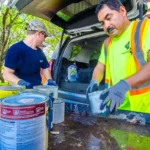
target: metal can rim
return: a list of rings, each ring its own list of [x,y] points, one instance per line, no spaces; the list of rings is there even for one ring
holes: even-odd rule
[[[6,91],[10,91],[23,90],[25,89],[25,86],[11,85],[9,86],[0,86],[0,91],[3,91],[1,90]]]
[[[23,106],[30,106],[39,104],[44,103],[45,103],[50,99],[46,96],[38,94],[34,94],[35,96],[39,96],[44,98],[46,99],[44,99],[40,102],[36,103],[24,104],[16,104],[10,103],[6,103],[4,102],[10,98],[14,98],[19,96],[19,95],[7,97],[8,98],[3,98],[1,102],[1,105],[6,106],[20,106],[18,107]],[[20,95],[21,95],[21,94],[20,93]]]

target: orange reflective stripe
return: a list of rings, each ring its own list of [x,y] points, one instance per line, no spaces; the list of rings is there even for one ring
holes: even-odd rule
[[[104,41],[104,46],[105,58],[105,60],[107,55],[108,49],[108,48],[110,45],[112,39],[113,38],[109,37]]]
[[[107,49],[108,51],[108,45],[109,47],[112,39],[111,37],[110,37],[108,41]]]
[[[131,49],[135,62],[137,72],[141,67],[143,67],[144,66],[146,62],[145,63],[144,56],[142,48],[142,39],[145,27],[147,20],[143,20],[145,21],[136,21],[133,26],[133,29],[131,37]]]
[[[135,36],[136,29],[138,22],[139,21],[135,21],[133,27],[130,41],[131,42],[131,46],[132,50],[131,48],[133,54],[134,52],[135,54],[135,48],[136,50],[135,44],[133,38],[134,40],[134,34]]]
[[[137,72],[142,67],[144,67],[142,66],[146,63],[144,59],[144,54],[142,49],[143,35],[144,31],[147,21],[148,20],[145,20],[141,22],[136,21],[138,22],[135,22],[133,29],[134,31],[132,32],[131,39],[131,45],[132,51],[134,55],[133,56],[135,61],[136,67]],[[150,89],[150,85],[145,85],[145,87],[140,87],[142,88],[136,89],[134,91],[134,89],[130,91],[130,95],[136,95],[144,93],[149,91]],[[137,43],[135,43],[135,38],[137,38],[137,39],[139,43],[138,42],[139,45],[138,46],[136,45]],[[134,37],[137,36],[135,33],[137,32],[140,34],[138,35],[139,37]],[[139,54],[140,51],[141,51],[140,55],[136,55]],[[139,63],[141,62],[141,59],[143,63]],[[139,23],[139,25],[137,24]],[[143,55],[143,59],[142,57]],[[138,28],[137,26],[138,25]]]
[[[110,80],[109,79],[105,79],[105,87],[106,89],[110,87]]]
[[[136,21],[133,26],[131,37],[131,41],[130,39],[131,43],[131,50],[134,57],[135,64],[136,66],[136,70],[139,70],[140,68],[140,67],[137,60],[135,55],[136,47],[134,40],[134,36],[135,36],[136,29],[138,22],[139,21]]]
[[[105,83],[109,83],[108,84],[110,83],[109,79],[105,79]]]
[[[147,21],[148,20],[144,20],[142,23],[141,27],[140,28],[140,35],[139,39],[140,43],[140,49],[142,52],[143,54],[142,45],[143,35],[144,31]]]
[[[148,20],[138,21],[138,20],[134,22],[131,35],[130,40],[132,55],[134,59],[134,62],[136,67],[136,71],[140,70],[142,66],[143,67],[145,65],[146,61],[144,59],[144,54],[142,49],[143,35],[147,21]],[[144,93],[150,91],[150,83],[144,85],[143,86],[138,88],[139,89],[134,89],[130,91],[130,95],[136,95]],[[110,38],[112,37],[108,38],[104,41],[104,45],[105,57],[106,59],[107,55],[108,49],[110,45],[112,38]],[[106,76],[105,83],[110,85],[111,87],[111,79],[109,71],[106,70],[110,70],[108,69],[105,70],[108,72],[106,72]]]
[[[150,86],[140,89],[134,90],[130,90],[130,94],[131,96],[140,94],[145,93],[149,91],[150,91]]]

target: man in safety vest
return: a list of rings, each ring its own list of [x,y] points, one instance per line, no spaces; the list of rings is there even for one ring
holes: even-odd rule
[[[104,42],[102,47],[100,56],[97,64],[94,70],[93,74],[92,79],[88,87],[86,93],[88,97],[88,93],[98,90],[99,84],[102,80],[105,73],[106,90],[104,90],[100,97],[103,101],[100,109],[103,109],[106,105],[110,105],[110,113],[118,109],[124,110],[128,110],[138,112],[150,113],[150,20],[134,21],[130,22],[127,17],[127,13],[125,8],[119,0],[101,0],[99,4],[96,9],[96,12],[98,19],[102,26],[104,30],[109,36]]]

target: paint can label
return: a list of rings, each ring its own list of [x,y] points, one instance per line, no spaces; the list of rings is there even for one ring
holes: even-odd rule
[[[1,134],[0,143],[0,150],[6,150],[4,149],[11,150],[45,150],[45,144],[46,124],[45,105],[45,103],[40,103],[42,104],[37,104],[35,105],[18,107],[16,106],[9,106],[1,105],[1,110],[0,115],[1,113],[0,124],[0,136]]]

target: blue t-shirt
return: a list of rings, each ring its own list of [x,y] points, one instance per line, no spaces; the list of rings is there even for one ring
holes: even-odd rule
[[[14,74],[18,77],[26,81],[30,82],[33,86],[36,85],[40,85],[41,83],[40,68],[45,69],[49,67],[48,61],[47,60],[42,50],[40,49],[35,50],[28,46],[22,41],[19,42],[13,45],[9,48],[5,58],[5,64],[4,62],[5,67],[7,67],[11,69],[15,70],[15,72]]]

